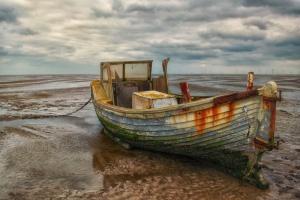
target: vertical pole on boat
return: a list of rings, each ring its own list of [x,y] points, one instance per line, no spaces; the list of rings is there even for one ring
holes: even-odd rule
[[[111,100],[112,100],[113,104],[115,104],[114,100],[113,96],[114,97],[113,93],[112,80],[112,74],[110,66],[110,64],[105,64],[106,69],[107,68],[108,84],[108,90],[107,88],[108,92],[108,95]]]
[[[258,89],[259,95],[263,96],[262,97],[261,113],[261,117],[259,117],[260,124],[261,124],[258,130],[258,133],[254,141],[258,148],[262,147],[266,147],[270,149],[277,148],[279,143],[275,144],[274,132],[275,134],[276,112],[276,101],[280,100],[281,95],[278,89],[278,88],[277,84],[273,81],[269,81],[269,82],[265,84],[262,88]]]
[[[184,102],[191,102],[191,97],[188,83],[186,82],[181,82],[180,84],[180,88],[183,96],[184,98]]]
[[[270,114],[269,134],[269,144],[274,145],[274,135],[275,131],[276,115],[276,99],[274,98],[268,98],[264,97],[263,100],[264,107]]]
[[[168,78],[167,69],[168,63],[170,59],[169,57],[165,59],[162,61],[162,64],[164,76],[166,91],[166,93],[169,93],[168,82]]]
[[[275,131],[276,115],[276,101],[279,100],[277,96],[278,96],[278,88],[277,84],[273,81],[269,81],[263,88],[263,107],[266,113],[270,113],[268,114],[269,122],[269,144],[271,144],[272,148],[274,145],[274,135]]]
[[[253,89],[254,81],[254,72],[248,72],[247,81],[247,91],[252,90]]]

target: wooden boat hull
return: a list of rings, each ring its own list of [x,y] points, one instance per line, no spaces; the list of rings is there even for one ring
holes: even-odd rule
[[[135,110],[117,107],[109,104],[109,99],[105,96],[105,91],[100,81],[93,81],[91,84],[93,102],[98,117],[105,129],[105,133],[114,140],[126,147],[136,147],[154,151],[158,151],[177,154],[197,158],[206,159],[217,164],[230,173],[237,177],[242,178],[262,188],[266,188],[268,185],[260,174],[260,169],[258,163],[264,151],[268,148],[272,148],[274,144],[274,130],[271,130],[275,124],[274,106],[275,98],[268,94],[268,99],[263,95],[267,92],[263,90],[255,90],[214,97],[196,101],[190,103],[177,105],[159,109],[141,110]]]

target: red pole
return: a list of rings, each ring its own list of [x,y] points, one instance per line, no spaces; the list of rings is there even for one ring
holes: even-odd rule
[[[254,72],[248,72],[247,81],[247,91],[252,90],[254,85]]]
[[[184,102],[191,102],[191,97],[189,89],[189,86],[187,82],[181,82],[180,85],[181,91],[184,98]]]

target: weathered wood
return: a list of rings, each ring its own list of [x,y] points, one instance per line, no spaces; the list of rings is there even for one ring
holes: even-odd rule
[[[111,61],[101,62],[101,65],[107,64],[111,65],[112,64],[125,64],[123,63],[127,64],[131,64],[146,63],[151,63],[154,61],[152,60],[139,60],[137,61]]]
[[[160,92],[167,93],[167,88],[165,84],[165,78],[162,76],[158,76],[160,77],[154,78],[152,80],[152,86],[153,90],[159,91]]]
[[[191,97],[188,83],[186,82],[182,82],[180,83],[180,87],[183,97],[184,97],[183,100],[184,103],[191,102]]]
[[[92,93],[92,99],[98,117],[105,129],[105,133],[120,144],[127,146],[178,154],[188,156],[207,159],[224,167],[235,176],[245,179],[261,187],[267,187],[266,182],[261,178],[259,165],[259,161],[265,149],[274,149],[276,102],[280,95],[276,83],[271,81],[258,89],[254,89],[249,76],[247,91],[221,95],[207,98],[189,97],[187,84],[182,85],[185,103],[156,108],[148,105],[137,109],[131,109],[131,96],[134,91],[147,91],[151,89],[162,92],[168,93],[168,85],[167,66],[169,58],[162,61],[164,75],[157,78],[151,78],[152,60],[136,61],[101,62],[101,81],[92,81],[91,85]],[[134,66],[129,65],[131,74],[138,76],[130,80],[126,76],[126,64],[141,64],[147,64],[147,71],[135,71]],[[122,70],[115,66],[115,72],[111,72],[110,65],[122,65]],[[140,73],[147,73],[147,77]],[[112,88],[116,89],[112,93]],[[177,98],[182,99],[182,96]]]
[[[168,58],[167,58],[162,61],[162,65],[164,76],[165,85],[166,89],[166,93],[169,93],[168,82],[168,75],[167,71],[168,63],[170,59]]]
[[[240,178],[246,179],[253,183],[257,184],[261,187],[266,187],[265,181],[261,179],[257,166],[262,154],[262,149],[266,148],[273,149],[274,135],[275,118],[265,118],[268,113],[275,115],[274,110],[276,107],[276,87],[275,83],[270,83],[260,89],[241,92],[203,99],[197,100],[187,103],[162,108],[150,109],[142,109],[138,110],[119,107],[109,104],[103,87],[101,81],[93,81],[91,85],[92,87],[93,100],[97,115],[107,131],[107,134],[121,142],[130,146],[152,150],[178,154],[192,157],[208,159],[223,166],[236,176]],[[270,122],[262,133],[267,135],[267,140],[261,140],[257,137],[262,126],[265,122]],[[263,142],[258,145],[258,140]],[[157,85],[153,84],[153,88]]]
[[[152,91],[147,91],[137,92],[133,93],[132,100],[132,108],[135,109],[144,109],[159,108],[173,105],[177,105],[177,101],[175,97],[175,96],[169,94],[163,93],[156,91],[154,91],[150,90]]]
[[[247,79],[247,90],[252,90],[254,86],[254,72],[248,72]]]
[[[131,108],[132,106],[132,95],[133,93],[138,91],[138,89],[137,85],[133,83],[119,82],[116,86],[116,91],[117,105],[122,107]]]

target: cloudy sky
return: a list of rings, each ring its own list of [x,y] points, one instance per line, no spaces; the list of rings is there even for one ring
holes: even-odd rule
[[[183,1],[143,0],[77,0],[0,0],[0,74],[83,73],[98,73],[99,62],[107,60],[154,59],[154,73],[161,72],[160,61],[168,55],[171,59],[169,69],[170,73],[245,73],[250,70],[259,73],[287,73],[300,74],[300,0],[233,0],[229,1],[213,0],[187,0]]]

